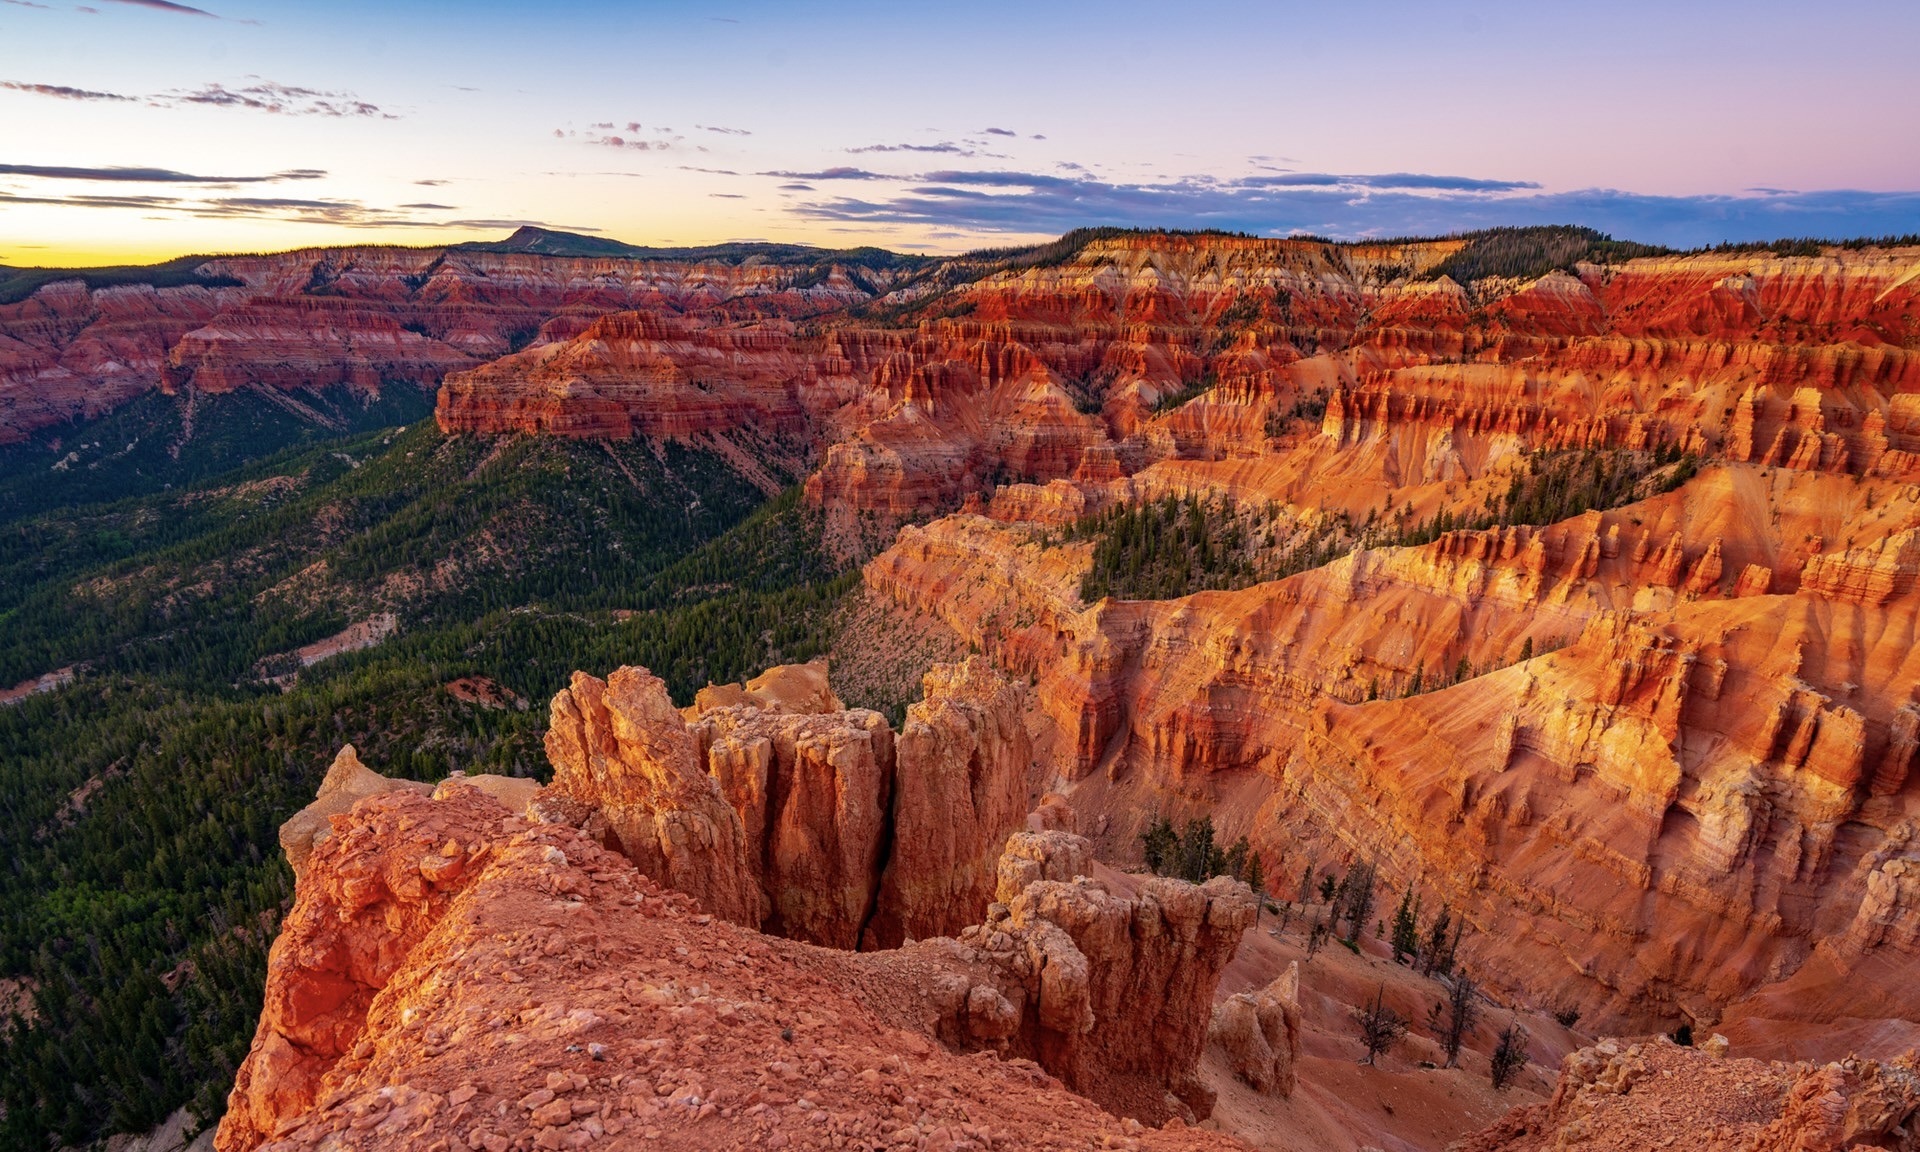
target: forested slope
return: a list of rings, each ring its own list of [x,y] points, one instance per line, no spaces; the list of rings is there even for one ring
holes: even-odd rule
[[[672,446],[447,437],[424,425],[341,438],[277,456],[186,489],[18,518],[0,530],[0,683],[10,685],[58,668],[77,669],[74,685],[0,708],[0,843],[11,866],[0,874],[0,977],[32,989],[33,1027],[8,1026],[0,1048],[0,1145],[26,1148],[148,1128],[185,1102],[215,1117],[256,1019],[266,951],[292,887],[275,838],[278,824],[310,798],[335,750],[352,741],[379,771],[428,779],[455,769],[541,775],[545,702],[573,670],[642,662],[666,675],[677,694],[823,650],[831,606],[852,582],[814,548],[817,533],[795,490],[770,503],[713,455]],[[395,629],[376,644],[302,665],[297,649],[386,616]],[[463,677],[488,677],[501,690],[487,702],[447,687]]]

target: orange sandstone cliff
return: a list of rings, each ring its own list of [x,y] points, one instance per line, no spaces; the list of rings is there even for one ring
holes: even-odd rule
[[[662,888],[584,832],[563,823],[529,823],[477,789],[453,783],[432,798],[401,791],[359,802],[315,852],[271,958],[266,1011],[215,1142],[220,1151],[329,1147],[526,1149],[598,1146],[679,1148],[905,1146],[947,1150],[1109,1147],[1195,1149],[1235,1147],[1219,1134],[1144,1129],[1071,1094],[1031,1060],[964,1055],[938,1042],[929,1002],[980,1003],[984,993],[952,978],[956,959],[913,951],[852,955],[760,935],[705,914],[689,896]]]

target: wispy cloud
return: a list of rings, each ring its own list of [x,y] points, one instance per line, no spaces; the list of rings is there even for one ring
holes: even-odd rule
[[[931,145],[901,144],[877,144],[845,149],[849,154],[881,153],[928,153],[973,156],[976,152],[951,141],[944,141]]]
[[[832,167],[811,172],[778,170],[760,172],[756,175],[786,179],[826,181],[833,180],[867,180],[906,179],[898,176],[890,176],[852,167]]]
[[[983,134],[1007,137],[1017,137],[1018,133],[1012,130],[998,127],[988,127],[982,130]]]
[[[225,197],[194,199],[163,195],[108,195],[28,196],[0,191],[0,206],[27,204],[171,214],[207,219],[250,219],[362,229],[445,229],[490,230],[534,226],[580,232],[599,231],[589,226],[555,224],[538,220],[470,218],[445,219],[433,214],[455,210],[451,205],[411,204],[388,208],[348,199],[313,199],[282,197]]]
[[[284,115],[395,119],[399,118],[351,93],[321,90],[264,81],[233,90],[219,84],[209,84],[190,92],[171,94],[171,100],[185,104],[240,108]]]
[[[0,80],[0,89],[66,100],[143,103],[153,107],[197,106],[245,109],[283,115],[352,118],[396,119],[400,117],[349,92],[321,90],[257,79],[254,83],[232,88],[219,83],[208,83],[194,89],[140,96],[93,90],[65,85]]]
[[[35,95],[78,101],[99,101],[138,102],[139,97],[61,85],[0,81],[0,88]],[[18,0],[5,0],[10,3],[18,3]]]
[[[63,180],[140,183],[163,183],[225,185],[323,179],[327,174],[325,170],[309,169],[290,170],[264,175],[236,176],[205,176],[158,168],[122,166],[104,167],[72,167],[0,164],[0,175]]]
[[[752,135],[752,131],[739,128],[719,126],[711,126],[696,124],[694,128],[712,133],[739,136],[747,136]]]
[[[1135,183],[1019,171],[940,171],[910,179],[896,194],[876,197],[834,196],[796,204],[790,210],[805,218],[832,223],[935,226],[975,232],[1055,234],[1083,225],[1218,228],[1276,235],[1305,231],[1350,239],[1376,235],[1434,234],[1504,225],[1547,223],[1586,224],[1626,238],[1682,246],[1798,235],[1847,236],[1911,231],[1920,214],[1920,192],[1832,191],[1695,196],[1657,196],[1607,189],[1547,193],[1529,181],[1405,173],[1362,175],[1295,173],[1228,179],[1198,177]]]
[[[199,8],[172,2],[172,0],[105,0],[107,2],[139,7],[180,14],[219,19],[215,14]]]
[[[615,121],[607,120],[589,124],[584,132],[556,127],[553,131],[554,137],[560,139],[575,139],[588,145],[638,151],[667,151],[684,141],[684,136],[675,134],[671,127],[657,125],[648,127],[637,121],[626,121],[623,128]]]

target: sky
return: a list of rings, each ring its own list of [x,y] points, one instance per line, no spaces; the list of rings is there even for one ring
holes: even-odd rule
[[[56,266],[146,262],[178,255],[369,243],[428,245],[493,237],[529,223],[657,246],[758,239],[939,253],[1023,243],[1094,224],[1356,237],[1435,234],[1500,224],[1581,223],[1630,239],[1688,247],[1730,240],[1920,233],[1920,93],[1912,82],[1920,9],[1912,0],[1420,2],[1409,0],[834,2],[662,3],[356,0],[0,0],[0,264]]]

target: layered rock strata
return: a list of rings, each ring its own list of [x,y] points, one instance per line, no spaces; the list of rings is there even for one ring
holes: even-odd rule
[[[463,250],[353,247],[222,258],[203,262],[194,274],[202,283],[91,288],[78,278],[48,284],[18,303],[0,305],[0,444],[19,442],[43,427],[95,417],[147,392],[216,394],[254,387],[273,394],[338,387],[367,398],[394,386],[432,390],[450,370],[476,368],[531,342],[566,341],[606,314],[637,309],[663,323],[687,314],[720,320],[811,316],[866,301],[893,282],[894,272],[865,268],[858,283],[831,261],[820,267],[712,260],[563,257]]]
[[[1364,549],[1281,581],[1157,602],[1080,599],[1090,548],[1057,540],[1051,524],[958,515],[903,532],[865,571],[869,589],[908,610],[927,611],[1009,670],[1036,678],[1035,699],[1055,726],[1052,766],[1115,820],[1111,851],[1129,852],[1143,812],[1171,807],[1211,812],[1225,833],[1248,832],[1270,863],[1367,859],[1468,914],[1475,970],[1529,1000],[1647,1026],[1742,1021],[1755,1037],[1837,1017],[1920,1014],[1912,986],[1893,975],[1911,962],[1914,852],[1917,656],[1906,641],[1917,620],[1910,538],[1920,518],[1915,488],[1731,463],[1706,469],[1679,490],[1550,526],[1450,532],[1424,547]],[[1251,483],[1237,467],[1160,465],[1126,481],[1131,500],[1148,482]],[[1767,530],[1750,532],[1742,509],[1763,508]],[[1733,574],[1766,569],[1765,585]]]
[[[551,791],[596,809],[605,819],[617,848],[650,877],[698,899],[710,911],[734,923],[757,928],[764,916],[763,897],[749,866],[749,843],[739,814],[728,804],[717,781],[704,770],[698,746],[659,679],[642,668],[618,668],[605,682],[581,672],[553,699],[545,746],[554,770]]]

